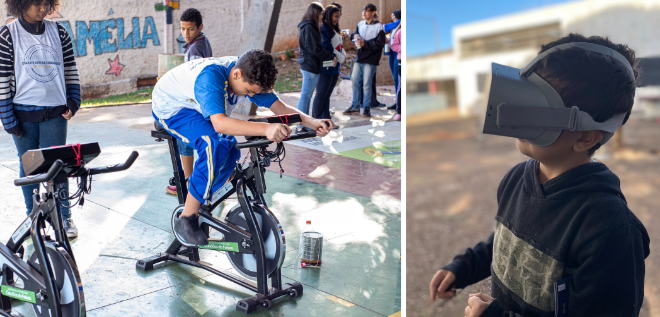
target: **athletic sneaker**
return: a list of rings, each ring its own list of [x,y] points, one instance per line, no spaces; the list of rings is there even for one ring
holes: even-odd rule
[[[208,240],[204,232],[199,226],[199,216],[183,217],[177,216],[174,221],[174,229],[178,235],[185,243],[197,245],[204,245],[208,244]]]
[[[166,191],[168,194],[175,195],[175,196],[178,195],[176,186],[174,185],[170,185],[166,187]],[[188,178],[186,178],[187,186],[188,184]]]
[[[399,114],[395,114],[391,120],[394,121],[401,121],[401,115]]]
[[[382,103],[378,102],[376,105],[370,106],[374,108],[379,107],[386,107],[386,105]]]
[[[364,108],[360,115],[364,117],[371,117],[370,108]]]
[[[350,114],[354,113],[358,113],[361,111],[358,109],[354,109],[352,105],[344,111],[343,110],[343,114],[347,115]]]
[[[69,219],[63,219],[63,224],[67,237],[70,239],[76,238],[78,235],[78,230],[73,221],[70,217]]]
[[[396,108],[396,104],[394,104],[389,106],[386,108],[389,110],[395,110]]]

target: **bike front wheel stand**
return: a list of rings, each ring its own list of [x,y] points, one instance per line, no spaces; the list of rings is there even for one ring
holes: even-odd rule
[[[293,282],[283,285],[288,287],[273,292],[268,295],[258,294],[249,298],[244,299],[237,302],[236,307],[237,310],[246,313],[250,313],[256,311],[259,306],[263,307],[267,309],[271,307],[271,300],[287,295],[292,298],[301,297],[303,293],[303,289],[302,284],[297,282]]]

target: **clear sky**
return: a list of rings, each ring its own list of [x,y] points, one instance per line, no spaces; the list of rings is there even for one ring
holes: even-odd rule
[[[453,26],[479,20],[555,4],[568,2],[576,0],[407,0],[406,5],[407,29],[405,34],[407,38],[406,43],[408,56],[422,55],[436,51],[448,49],[452,47],[451,30]]]

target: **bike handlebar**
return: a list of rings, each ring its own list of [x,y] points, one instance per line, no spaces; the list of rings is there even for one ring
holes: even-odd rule
[[[49,172],[39,174],[32,176],[28,176],[14,180],[14,184],[17,186],[23,186],[37,184],[51,181],[64,167],[63,161],[58,159],[53,164],[48,171]],[[139,155],[137,151],[133,151],[124,164],[120,164],[110,165],[110,166],[87,169],[86,174],[84,171],[82,174],[93,175],[121,171],[125,170],[131,167]],[[76,174],[74,175],[81,176],[81,174]]]
[[[37,184],[50,181],[60,172],[64,165],[63,161],[58,159],[51,166],[47,173],[43,173],[32,176],[28,176],[14,180],[14,184],[17,186],[23,186]]]
[[[235,147],[239,149],[253,147],[266,146],[275,142],[267,139],[258,139],[258,140],[243,142],[245,143],[238,143]],[[283,141],[289,141],[309,138],[316,137],[316,132],[310,132],[292,135]]]
[[[130,168],[140,154],[136,151],[133,151],[128,158],[125,163],[121,164],[117,164],[104,167],[90,168],[88,171],[88,175],[95,175],[104,173],[108,173],[126,170],[126,169]]]
[[[239,149],[253,147],[266,146],[271,144],[275,142],[266,139],[264,137],[259,139],[242,143],[238,143],[235,147]],[[310,138],[316,136],[316,131],[311,131],[309,132],[291,135],[283,141],[288,141],[302,139]],[[326,127],[330,128],[330,123],[327,121],[325,121]]]

